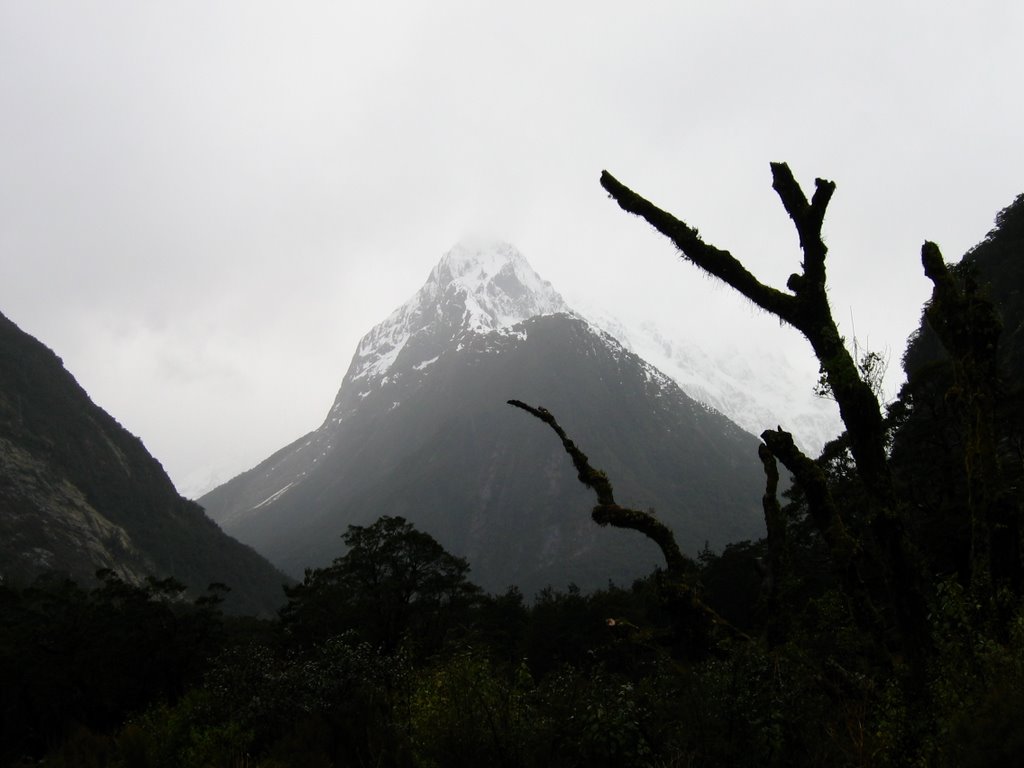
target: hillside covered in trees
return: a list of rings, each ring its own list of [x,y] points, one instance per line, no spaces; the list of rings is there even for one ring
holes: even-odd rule
[[[783,291],[763,284],[734,256],[703,241],[694,229],[605,174],[601,183],[624,210],[639,215],[677,244],[684,257],[804,333],[821,363],[824,384],[840,406],[847,430],[817,458],[804,456],[781,427],[762,433],[766,538],[687,558],[659,519],[614,496],[614,479],[593,466],[557,413],[516,400],[522,420],[535,418],[537,441],[560,440],[582,483],[596,493],[593,521],[655,540],[665,565],[646,579],[593,592],[543,590],[531,601],[515,591],[489,596],[473,585],[467,565],[399,516],[349,528],[334,564],[307,572],[274,622],[223,617],[213,593],[190,604],[175,598],[175,584],[126,585],[111,574],[90,593],[56,578],[24,587],[0,586],[0,667],[3,671],[2,763],[71,766],[378,766],[1020,765],[1024,757],[1024,614],[1021,609],[1022,336],[1021,269],[1024,262],[1024,194],[999,214],[988,237],[953,266],[928,242],[920,257],[934,291],[903,360],[908,381],[894,404],[879,404],[863,362],[853,358],[835,326],[825,293],[826,253],[820,230],[835,184],[819,179],[809,200],[785,165],[775,164],[773,185],[799,233],[804,260]],[[780,473],[793,475],[792,488],[780,495]]]

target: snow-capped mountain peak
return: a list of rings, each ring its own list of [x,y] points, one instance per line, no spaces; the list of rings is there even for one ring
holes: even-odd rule
[[[548,282],[541,279],[518,250],[506,242],[478,240],[460,242],[447,253],[433,269],[427,282],[416,298],[456,300],[461,297],[465,304],[461,327],[484,332],[508,327],[535,316],[570,311],[563,299]]]
[[[360,398],[403,371],[424,369],[437,359],[448,343],[467,333],[484,334],[504,330],[533,317],[571,311],[557,291],[538,275],[515,247],[503,241],[478,239],[462,241],[449,250],[432,269],[426,282],[417,293],[362,338],[326,424],[339,422],[355,403],[353,397]]]

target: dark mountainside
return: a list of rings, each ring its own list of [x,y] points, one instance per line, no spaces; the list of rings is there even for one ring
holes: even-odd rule
[[[592,504],[556,438],[505,402],[515,397],[550,408],[588,449],[596,464],[609,472],[624,503],[656,510],[689,553],[764,534],[759,501],[762,490],[756,440],[719,414],[689,399],[672,381],[579,318],[560,311],[491,330],[471,327],[477,298],[488,307],[507,300],[505,316],[525,303],[530,311],[546,303],[535,295],[548,291],[520,257],[506,255],[497,277],[473,293],[446,283],[443,260],[417,305],[404,308],[364,338],[324,426],[199,500],[214,520],[290,574],[300,576],[304,568],[324,565],[344,551],[340,539],[348,524],[366,525],[382,515],[403,516],[455,554],[469,559],[473,581],[495,592],[515,583],[529,595],[544,586],[574,583],[586,589],[630,581],[651,571],[660,561],[659,551],[640,535],[596,527],[588,514]],[[376,365],[377,351],[400,345],[380,346],[379,337],[394,337],[395,318],[413,317],[411,335],[388,370]],[[453,268],[472,277],[493,254],[476,255]],[[564,310],[556,294],[544,306]]]
[[[177,578],[195,594],[203,594],[211,583],[220,582],[231,588],[224,605],[230,612],[270,614],[283,602],[282,584],[288,580],[255,552],[225,535],[196,504],[180,497],[158,461],[147,452],[141,441],[93,403],[52,351],[0,314],[0,572],[8,583],[25,583],[43,572],[58,571],[84,584],[94,584],[97,569],[110,569],[127,582],[139,584],[148,576]]]

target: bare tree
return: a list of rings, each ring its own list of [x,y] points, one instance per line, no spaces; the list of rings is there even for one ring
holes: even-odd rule
[[[836,187],[834,182],[817,179],[815,193],[809,202],[785,163],[771,163],[773,185],[797,230],[803,255],[802,271],[791,275],[787,282],[788,293],[763,284],[733,255],[703,241],[696,230],[648,201],[621,183],[606,171],[602,173],[601,184],[624,210],[642,217],[674,243],[686,259],[713,276],[723,281],[754,303],[800,331],[811,344],[839,408],[850,439],[850,446],[860,477],[873,496],[887,506],[891,501],[893,492],[885,455],[883,422],[880,405],[870,385],[861,378],[855,361],[847,349],[837,327],[827,298],[825,261],[827,249],[821,235],[825,213]]]
[[[640,216],[674,243],[685,259],[729,285],[752,302],[798,330],[808,340],[840,410],[857,474],[869,500],[866,516],[871,546],[851,536],[833,499],[823,469],[799,450],[789,433],[780,427],[761,433],[767,450],[791,472],[806,494],[809,512],[828,546],[834,566],[860,620],[872,628],[880,638],[885,633],[879,607],[896,623],[903,652],[918,657],[927,641],[926,616],[917,563],[905,533],[887,461],[886,432],[881,407],[870,382],[864,380],[836,325],[826,293],[826,247],[821,232],[825,214],[836,187],[834,182],[816,178],[814,193],[809,201],[785,163],[771,163],[773,186],[797,231],[803,256],[801,270],[790,275],[785,291],[762,283],[732,254],[703,241],[696,229],[650,202],[604,171],[600,183],[624,211]],[[769,521],[770,527],[778,533],[778,521]]]

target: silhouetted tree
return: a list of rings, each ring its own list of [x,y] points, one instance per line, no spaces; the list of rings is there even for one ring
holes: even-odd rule
[[[600,182],[622,209],[644,218],[678,247],[686,259],[718,278],[763,309],[800,331],[812,346],[829,389],[838,404],[857,475],[866,492],[865,530],[871,541],[861,541],[851,535],[821,467],[797,449],[791,434],[780,428],[763,432],[761,436],[770,452],[789,469],[806,494],[808,510],[827,542],[835,567],[860,621],[882,641],[888,635],[886,613],[893,618],[903,654],[918,660],[928,642],[925,605],[918,562],[907,539],[887,460],[887,435],[880,405],[870,382],[865,380],[839,332],[827,298],[825,257],[828,251],[821,234],[825,213],[836,187],[834,182],[816,178],[814,196],[809,201],[785,163],[772,163],[773,186],[797,231],[803,256],[802,270],[789,276],[786,292],[763,284],[731,253],[704,242],[697,230],[641,197],[605,171]]]
[[[467,579],[469,566],[466,560],[451,555],[430,535],[417,530],[402,517],[384,516],[368,527],[350,525],[342,538],[350,550],[326,568],[307,570],[302,583],[285,589],[290,602],[281,611],[282,623],[293,635],[312,641],[325,639],[351,629],[357,631],[369,641],[390,650],[396,647],[407,633],[414,633],[417,643],[436,644],[455,619],[460,608],[465,608],[480,590]]]

